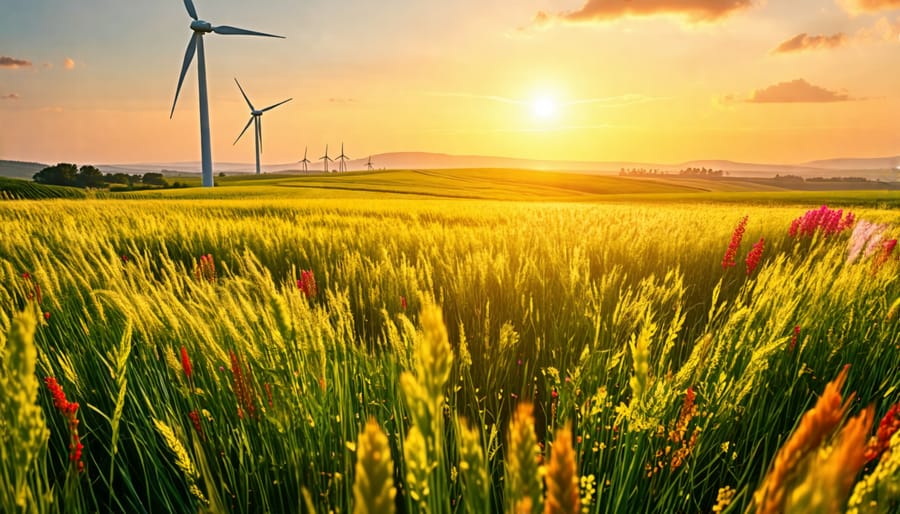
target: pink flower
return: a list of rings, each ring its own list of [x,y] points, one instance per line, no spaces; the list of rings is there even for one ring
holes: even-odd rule
[[[746,259],[747,275],[751,275],[758,265],[761,259],[764,246],[764,238],[761,238],[751,249]]]
[[[745,215],[740,221],[734,231],[730,242],[722,261],[722,265],[723,269],[735,266],[735,257],[739,248],[749,217]]]
[[[837,234],[852,226],[855,220],[853,213],[849,212],[843,218],[843,209],[835,210],[829,209],[826,205],[822,205],[819,209],[807,211],[803,216],[792,221],[788,234],[792,237],[804,236],[811,237],[819,230],[826,235],[830,235]]]

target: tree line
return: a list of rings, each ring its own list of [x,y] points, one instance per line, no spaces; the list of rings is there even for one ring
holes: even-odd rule
[[[34,181],[42,184],[84,188],[135,189],[142,189],[154,187],[185,187],[182,183],[176,182],[170,185],[161,173],[150,172],[143,174],[109,173],[105,174],[97,168],[91,165],[83,165],[79,168],[76,164],[60,163],[56,165],[44,168],[33,176]]]
[[[708,169],[704,167],[699,168],[695,167],[689,167],[678,171],[677,174],[681,176],[723,177],[726,174],[723,170]],[[675,173],[665,172],[658,169],[634,168],[628,169],[621,167],[619,174],[621,176],[642,176],[675,175]]]

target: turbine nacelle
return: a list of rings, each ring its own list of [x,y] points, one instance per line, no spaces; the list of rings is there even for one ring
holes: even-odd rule
[[[252,116],[259,116],[263,114],[263,111],[261,110],[252,110],[251,113]]]
[[[190,27],[193,31],[201,33],[209,33],[213,31],[213,27],[211,23],[201,20],[195,20],[191,22]]]

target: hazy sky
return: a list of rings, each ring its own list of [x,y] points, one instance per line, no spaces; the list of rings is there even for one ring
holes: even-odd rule
[[[250,115],[232,78],[237,77],[257,107],[294,97],[294,101],[264,115],[264,164],[299,161],[307,144],[313,159],[344,141],[350,158],[391,151],[426,151],[552,159],[678,162],[701,157],[790,163],[841,156],[875,157],[900,154],[900,0],[266,0],[193,0],[202,20],[288,36],[281,39],[212,35],[205,36],[214,160],[252,162],[253,135],[231,145]],[[3,0],[0,17],[0,158],[46,162],[106,163],[196,161],[200,157],[196,62],[188,73],[173,120],[168,116],[189,35],[189,18],[181,0]]]

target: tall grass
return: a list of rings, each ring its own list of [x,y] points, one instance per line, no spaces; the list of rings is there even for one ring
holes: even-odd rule
[[[877,421],[900,399],[897,254],[847,262],[849,232],[792,238],[788,227],[809,207],[527,204],[479,201],[361,200],[350,206],[330,200],[85,201],[13,202],[0,205],[0,329],[7,334],[0,357],[5,383],[2,449],[29,452],[29,466],[4,456],[4,484],[26,493],[3,498],[3,511],[230,512],[361,512],[391,496],[399,512],[520,512],[572,504],[571,479],[577,480],[581,512],[694,512],[754,510],[754,496],[804,412],[848,363],[844,389],[856,393],[846,415],[859,416],[869,404]],[[70,402],[77,402],[84,471],[70,465],[70,421],[57,413],[43,379],[55,377]],[[856,421],[854,436],[825,441],[822,452],[855,449],[871,430]],[[884,238],[897,238],[892,211],[855,209],[856,217],[889,224]],[[749,218],[732,267],[721,266],[735,227],[745,215]],[[896,476],[896,467],[873,460],[861,475],[878,465],[882,485]],[[758,264],[743,265],[752,245],[763,238]],[[852,493],[858,499],[886,488],[873,483]],[[33,347],[33,367],[20,363]],[[13,428],[27,422],[33,437]]]

